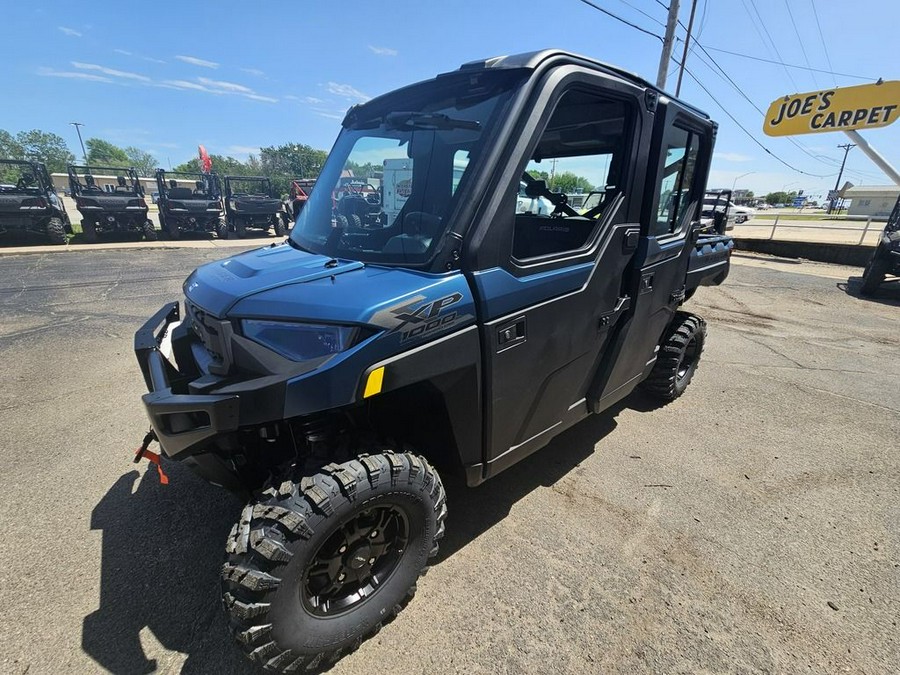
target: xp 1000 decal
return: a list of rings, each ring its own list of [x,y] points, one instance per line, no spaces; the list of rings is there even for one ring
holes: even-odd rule
[[[372,322],[390,329],[390,333],[400,333],[400,343],[416,338],[424,338],[458,323],[463,320],[471,317],[471,315],[461,315],[453,308],[463,297],[461,293],[456,292],[432,301],[426,301],[425,296],[420,295],[393,307],[381,311],[372,317]]]

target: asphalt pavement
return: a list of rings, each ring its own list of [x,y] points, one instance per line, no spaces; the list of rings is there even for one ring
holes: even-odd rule
[[[660,408],[637,395],[569,430],[541,451],[475,490],[447,477],[450,512],[438,562],[419,584],[417,596],[398,618],[332,670],[337,674],[407,673],[812,672],[896,673],[900,657],[900,418],[896,393],[900,376],[900,283],[888,284],[874,300],[858,297],[859,269],[739,255],[725,286],[700,290],[688,306],[709,321],[707,348],[693,383],[681,399]],[[254,673],[230,643],[220,605],[218,576],[225,538],[242,505],[179,466],[167,466],[171,484],[162,487],[153,469],[130,461],[147,425],[140,399],[144,387],[130,347],[134,329],[164,302],[180,297],[182,279],[198,264],[227,253],[213,248],[147,249],[4,255],[0,259],[0,506],[0,602],[0,673]]]

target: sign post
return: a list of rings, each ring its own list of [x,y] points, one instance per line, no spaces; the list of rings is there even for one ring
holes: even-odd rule
[[[879,81],[877,83],[785,96],[772,102],[766,114],[763,129],[768,136],[783,136],[842,131],[881,169],[898,185],[900,185],[900,173],[882,156],[864,140],[857,130],[889,126],[900,117],[900,81]]]

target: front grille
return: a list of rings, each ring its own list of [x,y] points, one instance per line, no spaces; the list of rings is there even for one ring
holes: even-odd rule
[[[212,356],[217,366],[216,370],[227,372],[230,362],[230,344],[231,326],[230,322],[217,319],[192,303],[185,300],[186,316],[192,330],[202,343],[207,352]]]

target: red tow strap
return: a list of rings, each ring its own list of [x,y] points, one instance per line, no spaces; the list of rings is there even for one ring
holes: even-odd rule
[[[155,435],[152,430],[145,436],[140,447],[135,452],[134,463],[138,463],[142,458],[146,458],[150,463],[155,464],[158,472],[160,483],[163,485],[169,485],[169,480],[162,467],[160,455],[149,450],[148,447],[151,442],[156,439]]]

